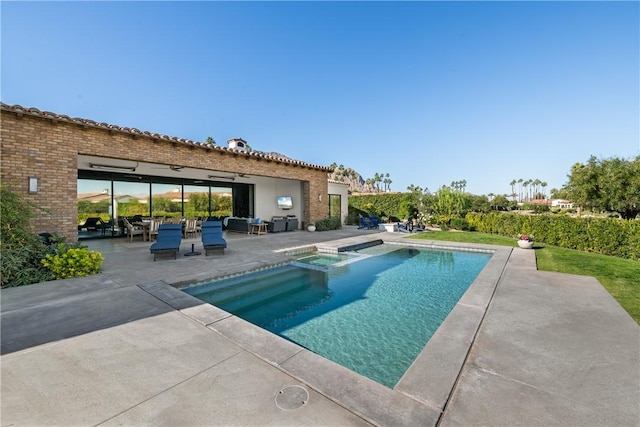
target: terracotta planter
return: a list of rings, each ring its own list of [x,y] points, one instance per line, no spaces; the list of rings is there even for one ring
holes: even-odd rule
[[[525,249],[532,249],[533,247],[533,241],[523,240],[518,240],[517,242],[519,247]]]

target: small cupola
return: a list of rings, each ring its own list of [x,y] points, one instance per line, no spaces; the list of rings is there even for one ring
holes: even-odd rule
[[[236,149],[242,151],[246,151],[246,147],[247,145],[246,141],[240,138],[234,138],[227,141],[229,149]]]

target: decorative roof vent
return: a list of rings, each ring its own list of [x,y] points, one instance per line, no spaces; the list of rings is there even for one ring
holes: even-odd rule
[[[243,139],[239,138],[235,138],[227,141],[228,145],[230,149],[236,149],[242,151],[246,151],[247,143]]]

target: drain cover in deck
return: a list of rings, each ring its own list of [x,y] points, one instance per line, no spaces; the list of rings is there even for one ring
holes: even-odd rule
[[[280,409],[287,410],[294,410],[298,409],[306,404],[309,398],[307,390],[300,386],[293,385],[291,386],[286,386],[277,393],[275,397],[275,403]]]

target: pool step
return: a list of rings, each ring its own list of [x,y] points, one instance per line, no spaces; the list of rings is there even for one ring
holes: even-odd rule
[[[280,297],[285,294],[295,292],[308,286],[311,282],[318,280],[310,278],[307,271],[296,269],[275,269],[268,274],[260,274],[249,282],[226,287],[216,290],[194,295],[199,298],[230,312],[235,313],[240,310],[245,310],[255,306],[259,306],[265,304],[268,300]]]
[[[246,287],[239,293],[232,297],[219,300],[214,304],[227,311],[236,314],[264,306],[271,301],[300,292],[309,286],[313,279],[308,275],[308,271],[295,269],[294,274],[287,274],[269,277],[269,280],[261,280],[260,283],[250,289]]]
[[[211,295],[219,296],[219,298],[226,298],[227,293],[232,296],[244,292],[244,289],[250,289],[263,281],[268,281],[275,276],[284,276],[290,269],[288,266],[282,267],[270,268],[262,271],[254,272],[249,275],[240,275],[236,277],[214,281],[207,284],[200,284],[192,288],[185,288],[183,291],[201,299],[206,300]],[[247,281],[248,278],[254,278],[251,281]]]

